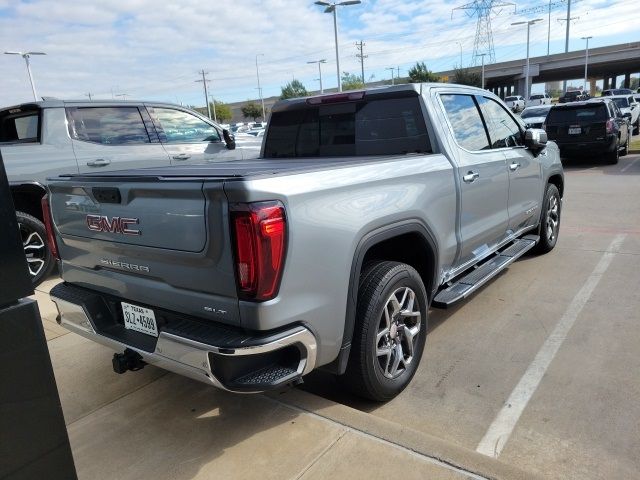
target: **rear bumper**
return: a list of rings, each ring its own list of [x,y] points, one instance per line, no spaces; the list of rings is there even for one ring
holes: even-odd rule
[[[616,135],[607,135],[606,139],[594,141],[573,142],[560,140],[549,138],[555,142],[561,150],[561,154],[573,154],[590,155],[613,152],[616,145]]]
[[[249,393],[268,390],[299,381],[301,377],[314,369],[316,361],[317,343],[312,332],[301,324],[283,330],[250,335],[238,329],[171,315],[171,320],[166,326],[160,326],[157,340],[149,336],[128,330],[118,323],[113,307],[109,305],[109,299],[100,293],[62,283],[52,289],[51,296],[59,311],[58,322],[69,330],[119,352],[126,350],[137,352],[144,362],[203,382],[228,391]]]

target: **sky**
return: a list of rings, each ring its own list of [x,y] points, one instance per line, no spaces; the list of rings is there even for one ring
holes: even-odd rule
[[[332,16],[311,1],[291,0],[176,0],[170,1],[148,0],[0,0],[0,51],[43,51],[48,55],[33,57],[31,64],[38,95],[80,100],[90,93],[94,99],[108,99],[125,93],[128,99],[145,99],[204,106],[203,84],[196,82],[202,69],[208,73],[210,92],[217,100],[231,102],[257,98],[256,55],[264,97],[279,95],[281,87],[293,78],[300,79],[309,91],[319,89],[317,66],[307,61],[326,59],[322,72],[325,89],[337,86],[333,23]],[[364,41],[366,79],[382,80],[390,78],[390,67],[399,67],[402,77],[416,61],[424,61],[431,71],[448,70],[461,63],[466,67],[472,62],[476,20],[464,10],[452,10],[471,0],[363,0],[362,4],[338,8],[338,20],[341,70],[359,74],[360,68],[355,42]],[[584,50],[583,36],[591,35],[590,48],[640,40],[640,11],[635,0],[572,0],[571,23],[570,50]],[[548,6],[548,0],[515,0],[515,5],[496,9],[492,17],[496,62],[524,58],[526,51],[526,26],[511,26],[514,22],[536,18],[545,20],[531,28],[531,56],[542,55],[547,51],[548,12],[519,14],[521,9]],[[24,60],[15,55],[0,55],[0,107],[31,101],[32,95]],[[565,24],[557,20],[566,16],[566,0],[551,0],[558,4],[551,12],[551,54],[564,51]]]

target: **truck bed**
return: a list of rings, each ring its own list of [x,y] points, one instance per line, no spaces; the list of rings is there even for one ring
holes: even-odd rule
[[[302,158],[282,158],[256,159],[244,161],[232,161],[193,165],[158,167],[102,172],[87,174],[77,174],[61,175],[58,179],[72,179],[82,181],[95,181],[98,177],[102,181],[121,181],[129,179],[148,181],[178,179],[182,180],[223,179],[229,180],[262,177],[318,171],[388,161],[405,158],[411,154],[392,156],[338,157],[327,160],[316,157]]]

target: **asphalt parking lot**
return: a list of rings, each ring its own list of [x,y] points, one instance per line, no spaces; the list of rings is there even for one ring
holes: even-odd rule
[[[153,368],[120,376],[111,372],[111,352],[63,330],[54,323],[54,313],[44,294],[55,280],[45,283],[38,295],[79,478],[325,478],[330,474],[338,478],[387,478],[398,475],[409,478],[487,478],[622,479],[637,478],[640,467],[640,207],[640,155],[628,155],[617,165],[570,161],[565,164],[566,183],[559,245],[547,256],[522,258],[468,301],[448,311],[431,310],[426,352],[414,379],[405,392],[387,404],[374,404],[343,394],[331,376],[314,372],[299,389],[268,395],[234,396]]]

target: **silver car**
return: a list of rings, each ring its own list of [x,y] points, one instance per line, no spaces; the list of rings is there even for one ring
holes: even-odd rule
[[[194,111],[174,104],[136,101],[73,101],[47,100],[0,109],[0,147],[11,187],[32,278],[36,285],[49,274],[54,264],[47,246],[40,203],[45,191],[46,178],[62,174],[105,172],[115,170],[146,167],[155,167],[247,159],[258,155],[259,148],[236,148],[233,136],[219,125]]]

